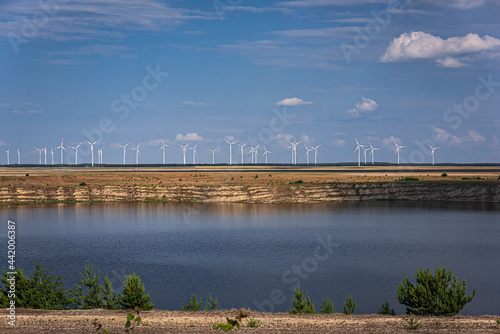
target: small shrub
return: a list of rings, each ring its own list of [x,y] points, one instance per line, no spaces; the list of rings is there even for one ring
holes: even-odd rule
[[[85,269],[84,273],[80,273],[82,278],[79,282],[79,285],[76,285],[76,295],[78,299],[79,303],[83,309],[94,309],[103,307],[104,305],[103,301],[104,297],[102,292],[103,288],[101,284],[99,284],[100,276],[99,268],[95,273],[94,268],[87,259],[87,265],[85,265]]]
[[[197,294],[193,294],[188,301],[188,304],[183,303],[183,306],[182,311],[192,312],[196,312],[199,311],[202,306],[202,302],[200,297],[200,299],[198,299]]]
[[[445,172],[440,175],[443,177],[447,177],[448,176],[447,173],[445,173]]]
[[[417,178],[413,177],[401,177],[397,180],[395,181],[402,182],[406,182],[417,181],[421,181]]]
[[[96,318],[93,322],[93,326],[95,330],[96,333],[99,333],[102,329],[102,333],[105,334],[109,334],[109,328],[103,328],[103,327],[102,323],[98,322],[98,321]]]
[[[114,310],[118,308],[117,306],[118,300],[118,295],[115,294],[112,287],[111,281],[108,276],[109,275],[106,275],[104,281],[103,293],[104,295],[104,308],[110,310]]]
[[[224,323],[214,324],[212,328],[215,330],[221,329],[225,332],[227,332],[233,329],[234,328],[241,329],[241,325],[240,323],[241,319],[247,317],[246,310],[243,309],[242,311],[241,309],[236,319],[231,319],[227,317],[226,318],[227,323]]]
[[[122,294],[120,294],[118,304],[123,309],[136,309],[136,307],[142,310],[151,310],[154,306],[154,304],[150,302],[150,294],[145,294],[145,286],[141,281],[139,276],[134,273],[131,275],[126,275],[124,284]]]
[[[385,300],[381,307],[377,312],[377,314],[382,315],[392,315],[392,316],[396,315],[395,311],[392,309],[390,309],[389,303]]]
[[[300,287],[299,284],[295,290],[293,299],[291,301],[294,307],[288,310],[288,313],[293,314],[298,314],[303,313],[310,314],[314,314],[316,313],[315,309],[314,302],[311,302],[309,295],[308,297],[308,292],[306,291],[304,296],[304,291],[300,291]]]
[[[346,297],[346,300],[342,307],[343,309],[344,314],[349,315],[353,314],[355,310],[357,305],[355,301],[355,298],[350,296],[350,292],[348,295],[348,297]]]
[[[334,307],[334,305],[330,297],[329,299],[328,295],[324,298],[323,303],[324,304],[320,306],[320,309],[321,313],[326,314],[331,314],[335,312]]]
[[[247,322],[247,327],[256,328],[260,327],[261,325],[261,321],[259,320],[255,320],[254,318],[250,318]]]
[[[471,302],[475,295],[475,288],[472,292],[472,295],[466,295],[466,284],[465,279],[459,282],[454,274],[450,271],[447,272],[444,267],[439,266],[435,271],[433,276],[428,267],[424,270],[417,267],[417,271],[415,275],[416,284],[411,284],[406,274],[402,283],[398,285],[397,294],[398,301],[402,304],[406,305],[406,310],[407,314],[447,316],[452,316],[458,313],[467,303]]]
[[[404,327],[409,330],[415,330],[419,328],[421,324],[419,323],[417,319],[415,319],[413,314],[411,314],[409,319],[407,321],[408,325]]]
[[[289,182],[289,184],[301,184],[305,183],[301,180],[300,180],[293,182]]]
[[[497,179],[498,180],[500,180],[500,174]]]
[[[82,182],[78,185],[81,186],[85,186],[88,185],[84,182]]]
[[[255,175],[254,179],[257,179],[258,177],[258,175]]]
[[[210,292],[209,294],[209,300],[207,300],[203,309],[205,311],[214,311],[220,309],[219,303],[217,298],[213,298]]]
[[[147,326],[147,324],[142,322],[142,318],[140,317],[139,306],[135,306],[134,310],[136,314],[135,316],[131,313],[127,313],[127,319],[125,325],[125,332],[128,333],[136,333],[135,328],[141,326]]]
[[[28,177],[29,177],[29,176],[28,172],[25,176]]]

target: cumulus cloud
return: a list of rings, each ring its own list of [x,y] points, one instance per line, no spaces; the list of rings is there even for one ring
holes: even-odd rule
[[[284,133],[280,133],[274,136],[274,140],[276,141],[278,146],[289,146],[289,141],[293,141],[294,137],[293,135]]]
[[[345,145],[346,143],[346,141],[342,139],[335,139],[332,141],[332,145],[337,147],[341,147]]]
[[[189,101],[185,101],[181,103],[184,105],[199,106],[201,107],[206,106],[217,106],[217,104],[204,102]]]
[[[313,103],[309,101],[303,101],[302,99],[295,97],[293,98],[286,98],[282,100],[275,103],[276,106],[294,106],[311,104]]]
[[[187,133],[186,135],[178,134],[177,135],[175,139],[175,141],[204,141],[205,139],[197,133]]]
[[[362,97],[360,101],[356,103],[355,107],[347,111],[352,115],[354,116],[358,116],[362,113],[366,113],[371,112],[377,109],[378,107],[378,103],[373,100],[368,98]]]
[[[313,139],[307,135],[306,134],[302,134],[300,138],[303,142],[303,143],[308,144],[312,144],[314,141],[314,139]]]
[[[438,66],[445,67],[454,68],[467,66],[468,65],[462,62],[457,59],[451,57],[447,57],[444,59],[437,59],[436,61]]]
[[[484,5],[489,0],[419,0],[422,2],[434,5],[436,5],[453,8],[465,10],[468,9],[476,8]]]
[[[0,146],[9,146],[8,142],[3,140],[0,140]]]
[[[395,147],[394,143],[395,141],[398,145],[402,145],[402,142],[400,138],[392,136],[385,138],[382,140],[382,144],[385,146]]]
[[[448,67],[457,67],[466,66],[455,57],[462,56],[466,55],[470,58],[473,55],[477,57],[488,55],[494,55],[494,52],[500,50],[500,39],[486,35],[482,37],[476,34],[471,33],[461,37],[451,37],[444,39],[418,30],[417,32],[405,33],[396,38],[394,38],[385,52],[380,58],[380,62],[390,62],[407,61],[421,59],[435,59],[439,66]]]
[[[437,140],[444,143],[448,143],[452,145],[458,145],[471,144],[481,142],[485,142],[486,140],[484,136],[480,134],[475,130],[468,131],[467,135],[461,137],[451,134],[444,129],[434,127],[433,129],[435,132],[435,136]]]

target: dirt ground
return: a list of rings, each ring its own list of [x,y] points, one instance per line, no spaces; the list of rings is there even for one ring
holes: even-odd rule
[[[500,327],[496,322],[497,316],[470,317],[466,316],[444,317],[416,317],[422,325],[416,331],[410,331],[405,328],[407,316],[353,315],[334,314],[330,315],[293,315],[282,313],[275,314],[251,312],[248,317],[261,321],[261,326],[257,328],[246,327],[248,318],[242,320],[242,332],[261,333],[406,333],[410,332],[423,333],[500,333]],[[93,324],[95,320],[110,329],[110,333],[124,333],[124,325],[126,321],[126,311],[86,310],[62,311],[50,311],[18,309],[16,315],[16,328],[7,324],[6,315],[3,323],[0,327],[0,333],[40,334],[45,333],[95,333]],[[212,328],[213,324],[223,322],[226,317],[235,318],[239,311],[235,310],[210,312],[195,312],[191,313],[176,311],[164,311],[154,310],[141,313],[142,321],[148,325],[137,328],[137,333],[216,333]]]
[[[497,181],[500,175],[500,167],[444,167],[440,166],[412,167],[410,172],[407,168],[369,166],[365,167],[303,167],[299,169],[290,169],[275,167],[265,167],[266,171],[262,171],[264,167],[226,167],[146,168],[91,168],[0,168],[0,186],[21,184],[26,185],[51,186],[77,186],[83,183],[87,185],[219,185],[253,185],[258,186],[299,182],[308,183],[359,182],[388,182],[408,177],[417,178],[421,181],[431,181],[478,182]],[[441,176],[445,169],[447,176]]]

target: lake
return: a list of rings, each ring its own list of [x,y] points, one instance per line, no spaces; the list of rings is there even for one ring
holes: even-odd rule
[[[0,247],[5,250],[5,266],[7,262],[7,218],[13,219],[17,225],[16,265],[31,273],[37,260],[44,267],[53,267],[55,275],[61,275],[67,288],[73,288],[88,260],[101,270],[101,276],[109,274],[115,290],[119,290],[125,275],[134,272],[140,275],[157,309],[179,310],[194,292],[206,300],[210,292],[219,299],[224,308],[245,306],[266,311],[283,312],[292,306],[290,300],[297,283],[308,292],[318,311],[324,297],[328,294],[339,311],[348,293],[355,297],[357,304],[356,314],[375,313],[386,298],[398,314],[404,314],[404,307],[396,301],[397,287],[406,274],[414,282],[415,266],[435,268],[442,265],[467,281],[468,291],[477,290],[476,298],[460,312],[466,315],[498,314],[500,309],[499,259],[500,249],[500,208],[499,204],[473,203],[373,201],[369,202],[314,204],[145,204],[84,204],[72,205],[1,207],[0,215],[4,228],[0,232]]]

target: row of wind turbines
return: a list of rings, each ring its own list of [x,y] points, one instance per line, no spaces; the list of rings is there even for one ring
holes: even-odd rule
[[[375,161],[375,151],[380,150],[380,148],[373,147],[369,142],[369,146],[360,144],[355,137],[356,147],[353,153],[358,152],[358,166],[361,166],[361,151],[363,148],[364,163],[367,164],[367,150],[372,158],[372,165]],[[229,165],[233,165],[232,148],[234,144],[240,146],[241,158],[241,164],[244,164],[244,147],[250,143],[239,144],[239,140],[231,142],[226,139],[224,139],[229,146]],[[198,142],[193,147],[189,147],[190,143],[185,145],[177,144],[183,154],[183,164],[186,164],[187,151],[192,149],[193,153],[192,164],[196,164],[197,149]],[[284,148],[291,149],[291,164],[297,164],[297,148],[302,141],[298,141],[294,140],[294,142],[287,141],[291,145]],[[304,144],[306,151],[305,156],[308,165],[310,161],[309,155],[314,151],[314,164],[317,164],[318,150],[321,144],[315,147]],[[261,145],[260,142],[257,146],[250,145],[247,154],[251,154],[251,164],[257,164],[259,154],[258,149]],[[60,145],[50,150],[52,163],[54,165],[54,150],[60,150],[61,159],[60,161],[63,165],[64,157],[64,152],[68,152],[64,146],[64,137]],[[44,155],[44,164],[47,165],[47,147],[41,148],[33,147],[39,152],[39,164],[42,165],[42,152]],[[167,144],[161,139],[161,146],[158,151],[163,151],[163,164],[166,164],[166,148],[172,146]],[[99,141],[92,142],[85,140],[90,145],[91,157],[91,163],[94,167],[94,147]],[[139,156],[141,156],[140,148],[141,142],[135,147],[128,148],[136,152],[136,164],[139,164]],[[400,150],[407,147],[399,145],[393,140],[396,147],[395,153],[397,156],[397,163],[400,164]],[[123,164],[126,164],[126,157],[127,147],[132,143],[130,142],[124,145],[116,145],[123,149]],[[78,165],[78,150],[82,143],[77,145],[68,147],[75,150],[75,164]],[[103,164],[103,147],[97,149],[98,153],[98,164]],[[263,145],[264,151],[262,155],[265,159],[265,163],[268,164],[268,155],[274,153],[267,150],[265,145]],[[431,151],[433,166],[435,162],[435,151],[440,148],[429,145]],[[221,149],[220,145],[219,147],[212,149],[208,149],[212,154],[212,164],[215,164],[215,152]],[[19,148],[17,148],[17,163],[21,165],[21,154]],[[7,165],[10,165],[10,148],[6,150],[7,156]]]
[[[355,139],[357,147],[354,151],[354,152],[358,151],[358,166],[360,166],[361,162],[360,155],[361,149],[363,149],[364,161],[365,165],[367,164],[366,157],[367,151],[370,151],[370,155],[372,156],[372,164],[374,164],[374,161],[375,151],[380,150],[380,148],[374,148],[370,142],[369,144],[369,148],[368,146],[359,144],[359,143],[356,137]],[[395,153],[397,156],[397,163],[399,166],[400,162],[400,151],[402,148],[406,148],[406,146],[399,145],[393,140],[394,143],[396,147]],[[441,147],[433,147],[429,144],[427,145],[431,148],[432,164],[433,166],[435,163],[435,151]]]

